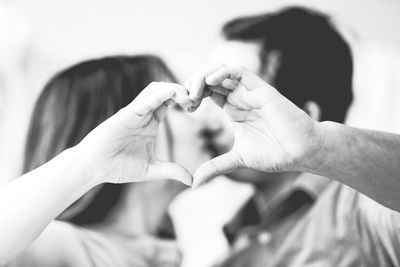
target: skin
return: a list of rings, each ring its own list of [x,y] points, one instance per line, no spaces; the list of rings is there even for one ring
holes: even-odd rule
[[[176,181],[166,180],[158,180],[144,183],[137,183],[129,185],[126,193],[116,209],[108,220],[109,225],[117,232],[122,233],[127,236],[157,235],[156,231],[164,218],[169,204],[175,196],[188,187]],[[180,164],[192,172],[203,162],[210,159],[203,147],[203,142],[198,134],[202,125],[192,118],[192,114],[178,110],[175,106],[168,110],[167,118],[173,143],[167,145],[169,141],[167,136],[166,124],[161,122],[157,135],[154,152],[158,159],[167,161],[172,159]],[[158,196],[155,199],[154,195]]]
[[[207,120],[206,127],[211,134],[209,138],[207,138],[208,147],[214,157],[228,152],[232,148],[234,140],[233,131],[223,117],[226,116],[221,109],[207,105],[202,104],[197,113],[200,111],[202,117]],[[252,169],[240,169],[226,175],[231,179],[236,181],[250,183],[256,186],[260,191],[269,192],[268,195],[273,195],[273,192],[277,191],[289,182],[294,180],[301,173],[285,172],[276,172],[270,173],[259,171]],[[281,62],[281,53],[277,50],[271,50],[265,57],[263,66],[259,66],[261,74],[261,78],[270,85],[274,84],[276,74]],[[314,119],[319,120],[319,116],[314,112],[310,112],[310,109],[305,111]],[[315,102],[314,104],[318,109],[319,107]],[[211,124],[215,126],[207,126]],[[219,127],[215,127],[216,123]]]
[[[180,251],[175,240],[159,238],[158,236],[160,229],[167,232],[171,231],[169,224],[165,222],[168,205],[177,194],[189,187],[177,181],[165,180],[156,180],[143,183],[136,183],[125,186],[125,190],[118,204],[108,216],[102,222],[87,227],[113,242],[117,239],[119,243],[124,242],[124,247],[134,250],[133,254],[138,260],[142,258],[157,265],[168,266],[179,266],[180,258]],[[167,161],[171,159],[192,171],[202,162],[209,159],[202,147],[204,146],[198,134],[201,126],[191,118],[191,114],[183,112],[179,105],[175,105],[168,110],[167,118],[173,143],[169,144],[166,125],[163,120],[158,128],[154,149],[154,157],[160,160]],[[63,262],[71,266],[85,266],[91,263],[81,263],[82,259],[87,259],[86,254],[80,257],[72,254],[80,251],[79,244],[73,249],[62,244],[75,244],[77,240],[62,236],[64,227],[58,228],[58,222],[52,222],[24,254],[28,255],[33,252],[41,262],[56,261],[53,265]],[[86,207],[102,185],[101,183],[86,193],[63,212],[57,219],[67,219]],[[60,243],[60,240],[69,241]]]
[[[187,184],[192,182],[190,173],[181,166],[174,163],[159,161],[154,158],[152,149],[159,124],[166,112],[167,106],[173,102],[193,111],[198,107],[204,97],[211,96],[214,102],[222,108],[231,120],[234,131],[235,139],[232,149],[228,152],[201,165],[194,175],[196,185],[219,175],[243,168],[250,168],[267,172],[295,171],[308,172],[331,178],[348,185],[393,209],[400,210],[400,182],[398,178],[400,157],[400,135],[358,129],[331,122],[318,122],[314,120],[256,75],[241,68],[233,68],[221,65],[204,70],[195,76],[187,88],[189,95],[180,85],[164,83],[152,83],[130,104],[91,132],[82,142],[75,147],[65,151],[48,163],[0,188],[0,212],[7,220],[0,220],[0,265],[5,263],[30,244],[56,216],[94,186],[106,182],[116,183],[127,182],[138,182],[161,179],[177,179]]]
[[[121,250],[132,250],[130,257],[134,256],[138,261],[143,260],[156,266],[179,266],[181,254],[176,240],[159,237],[160,228],[170,233],[169,223],[165,221],[169,204],[175,196],[189,187],[177,181],[167,180],[155,180],[141,183],[133,183],[125,186],[124,192],[119,202],[105,219],[95,225],[83,226],[104,237],[110,242],[117,242],[122,245]],[[55,261],[52,265],[57,266],[62,262],[70,266],[89,266],[91,263],[82,263],[82,259],[87,259],[88,255],[77,256],[76,253],[82,252],[78,245],[73,248],[63,246],[62,243],[75,244],[77,240],[62,236],[65,226],[60,229],[56,226],[63,223],[52,222],[34,243],[23,253],[27,255],[33,253],[44,264],[49,261]],[[183,120],[188,114],[170,107],[166,116],[170,125],[173,142],[170,146],[168,138],[165,121],[161,122],[157,132],[156,141],[154,147],[154,155],[157,159],[166,161],[176,159],[176,155],[171,155],[170,151],[190,158],[194,151],[192,140],[197,136],[185,131],[175,131],[183,127],[187,129],[193,129],[193,120]],[[84,209],[96,192],[102,185],[93,188],[56,218],[61,219],[71,215],[75,212]],[[186,134],[191,140],[190,147],[183,138]],[[132,261],[128,256],[125,261],[135,265],[141,265]],[[180,162],[184,167],[186,162]],[[54,244],[48,243],[54,240]]]
[[[276,90],[254,74],[238,69],[222,66],[209,72],[201,78],[199,74],[195,79],[203,79],[203,83],[194,81],[195,86],[189,89],[191,101],[198,103],[204,94],[204,90],[209,90],[212,98],[218,105],[222,107],[231,120],[235,139],[232,149],[228,152],[210,161],[198,169],[195,176],[207,179],[215,175],[214,171],[225,173],[242,168],[250,168],[262,171],[276,172],[292,170],[295,163],[293,159],[299,155],[305,153],[313,154],[314,146],[307,148],[312,151],[303,151],[306,147],[302,144],[311,142],[316,126],[316,121],[312,120],[307,114],[281,95]],[[292,131],[294,127],[293,123],[300,131]],[[265,114],[269,114],[268,121],[266,119]],[[227,161],[230,165],[224,165]]]
[[[215,103],[221,107],[231,120],[234,131],[235,140],[232,149],[228,152],[207,162],[200,166],[194,175],[194,187],[219,175],[227,173],[243,168],[250,168],[266,172],[276,172],[291,171],[308,172],[327,177],[348,185],[392,209],[400,210],[400,181],[398,177],[400,170],[399,164],[400,160],[400,136],[398,135],[359,129],[332,122],[319,122],[313,119],[283,96],[279,92],[256,75],[242,68],[237,68],[221,65],[208,68],[194,75],[187,89],[195,107],[192,111],[198,106],[204,97],[211,96]]]
[[[176,195],[188,187],[181,183],[168,180],[162,180],[145,183],[137,183],[130,185],[124,194],[123,199],[112,213],[111,217],[105,219],[109,222],[118,221],[117,232],[126,231],[127,228],[130,232],[125,234],[139,236],[144,234],[151,235],[155,235],[155,229],[159,224],[162,216],[164,216],[169,203]],[[165,161],[170,160],[170,148],[173,152],[174,161],[194,172],[195,168],[202,162],[210,158],[202,156],[199,162],[197,158],[202,155],[198,155],[200,148],[188,150],[188,143],[192,147],[198,145],[198,140],[197,133],[192,130],[198,128],[197,123],[190,119],[190,114],[176,108],[180,106],[175,106],[168,111],[167,115],[173,141],[173,147],[168,146],[167,131],[164,121],[161,122],[157,132],[156,140],[154,144],[154,154],[157,159]],[[89,191],[76,201],[58,216],[57,219],[62,220],[67,220],[83,210],[88,206],[101,188],[102,183]],[[143,206],[150,206],[151,213],[144,210]],[[155,198],[151,197],[151,192],[153,192],[159,197]],[[194,160],[195,167],[190,166]],[[181,159],[180,155],[184,155]],[[117,226],[113,225],[114,229]]]
[[[175,102],[185,108],[191,105],[189,98],[181,86],[168,83],[151,83],[133,102],[96,128],[78,145],[63,152],[55,158],[37,169],[18,178],[0,188],[0,213],[8,220],[0,220],[0,236],[2,241],[0,245],[0,265],[6,263],[35,240],[50,222],[65,209],[89,190],[98,185],[106,182],[115,183],[138,182],[161,179],[174,179],[190,185],[192,181],[191,174],[183,167],[175,163],[156,160],[153,153],[153,147],[159,124],[165,115],[168,105]]]

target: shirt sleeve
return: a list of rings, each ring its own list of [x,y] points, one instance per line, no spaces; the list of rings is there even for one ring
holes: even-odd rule
[[[376,258],[380,262],[394,266],[400,266],[400,213],[391,209],[385,207],[364,195],[360,194],[358,204],[359,202],[359,209],[354,215],[354,221],[358,224],[360,231],[361,242],[365,252]]]

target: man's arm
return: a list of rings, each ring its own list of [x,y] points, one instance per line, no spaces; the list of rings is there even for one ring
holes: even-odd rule
[[[113,183],[136,182],[158,179],[175,179],[191,185],[191,174],[181,166],[175,163],[158,161],[153,156],[153,148],[156,135],[159,124],[166,114],[168,104],[174,102],[185,107],[190,106],[190,101],[184,89],[177,84],[157,83],[152,83],[129,105],[97,127],[78,145],[63,152],[51,161],[35,170],[22,176],[0,188],[0,265],[4,264],[31,243],[56,216],[94,186],[107,182]]]
[[[268,172],[297,171],[305,171],[328,177],[348,185],[389,207],[400,211],[400,143],[400,135],[358,129],[331,122],[317,122],[256,75],[240,68],[234,68],[221,65],[201,72],[193,76],[189,83],[190,98],[198,106],[201,101],[202,97],[210,95],[216,104],[223,108],[232,121],[235,134],[235,141],[231,151],[203,164],[194,175],[194,182],[195,186],[219,175],[233,171],[240,168],[251,168]]]
[[[321,122],[318,126],[321,130],[323,141],[318,152],[314,156],[310,156],[301,160],[301,170],[318,174],[333,179],[350,186],[390,208],[400,211],[400,135],[363,129],[355,128],[332,122]]]

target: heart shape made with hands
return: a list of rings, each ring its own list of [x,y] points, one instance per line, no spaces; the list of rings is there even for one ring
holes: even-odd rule
[[[148,86],[127,106],[93,130],[78,146],[78,154],[82,156],[96,178],[96,182],[108,182],[115,183],[138,182],[159,179],[174,179],[195,187],[217,176],[243,168],[249,168],[269,172],[289,171],[298,169],[302,158],[314,154],[319,146],[317,124],[304,112],[256,75],[244,69],[218,65],[194,74],[183,86],[173,83],[153,82]],[[174,102],[192,113],[200,106],[203,98],[209,97],[224,111],[231,121],[234,134],[234,144],[230,151],[200,165],[193,176],[183,167],[177,163],[161,161],[154,158],[154,145],[159,125],[167,113],[168,105]]]
[[[306,113],[284,97],[275,89],[256,75],[242,68],[230,67],[223,65],[218,65],[206,69],[197,73],[188,79],[185,84],[192,106],[188,108],[189,113],[195,111],[200,105],[203,98],[210,96],[214,103],[222,108],[231,121],[234,132],[234,144],[230,151],[200,165],[194,174],[193,188],[198,186],[217,176],[228,173],[241,168],[249,168],[267,172],[295,171],[302,168],[299,164],[304,157],[315,154],[319,146],[319,142],[315,142],[320,135],[317,130],[317,122],[311,119]]]

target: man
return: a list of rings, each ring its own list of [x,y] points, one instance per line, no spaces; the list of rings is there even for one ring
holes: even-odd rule
[[[152,149],[159,123],[165,115],[167,106],[173,102],[187,108],[194,109],[199,106],[202,97],[210,95],[215,102],[223,107],[235,125],[235,142],[233,150],[200,166],[194,177],[199,182],[239,168],[253,168],[264,172],[273,171],[305,171],[323,175],[347,184],[400,211],[400,184],[398,179],[400,156],[400,136],[357,129],[330,122],[319,123],[315,121],[255,75],[242,70],[220,67],[195,75],[195,80],[189,88],[190,96],[180,85],[164,83],[152,83],[129,105],[93,130],[79,145],[65,151],[51,161],[0,188],[0,213],[4,219],[0,220],[0,265],[4,264],[31,243],[57,215],[92,187],[105,182],[118,183],[170,178],[179,180],[187,184],[191,184],[191,175],[179,165],[155,160]],[[357,232],[351,233],[370,241],[380,242],[380,247],[368,246],[371,242],[361,243],[363,251],[371,252],[355,259],[368,262],[372,265],[398,265],[397,253],[399,236],[394,220],[399,214],[378,206],[368,211],[351,190],[334,187],[332,191],[335,202],[331,202],[332,194],[324,193],[329,204],[320,199],[313,209],[316,214],[327,209],[338,213],[328,213],[322,224],[314,220],[314,225],[321,227],[333,226],[343,230],[331,240],[337,240],[340,249],[348,238],[347,223]],[[317,248],[325,245],[327,231],[307,232],[309,226],[308,221],[317,218],[310,215],[308,219],[290,235],[318,241]],[[350,215],[345,212],[339,212],[341,207],[347,207],[356,212],[354,217],[344,218],[335,214]],[[305,251],[298,261],[299,265],[308,258],[309,251]],[[346,195],[352,197],[352,203],[346,202]],[[315,254],[314,261],[321,260],[320,254]],[[301,248],[286,245],[295,251]],[[267,255],[261,246],[260,255]],[[328,256],[337,255],[337,251]],[[382,231],[377,233],[378,226]]]
[[[348,187],[335,183],[328,186],[325,178],[302,172],[282,172],[266,174],[250,170],[242,170],[229,176],[234,179],[253,183],[257,187],[257,192],[253,200],[246,204],[233,221],[227,225],[225,229],[228,239],[237,253],[225,262],[224,266],[298,266],[310,264],[331,266],[368,265],[372,266],[398,264],[398,257],[393,253],[399,246],[396,235],[389,234],[397,228],[391,216],[398,215],[376,204],[375,215],[370,213],[366,208],[374,203]],[[351,102],[352,60],[350,50],[347,44],[331,25],[326,17],[318,13],[298,8],[291,8],[277,14],[239,19],[226,24],[224,32],[228,39],[235,39],[261,42],[262,46],[260,75],[299,107],[304,109],[314,120],[326,120],[343,122],[348,107]],[[215,176],[210,169],[218,169],[218,173],[226,172],[215,160],[210,166],[200,168],[197,176]],[[215,144],[212,150],[219,154],[226,153],[229,149]],[[283,166],[272,166],[269,171],[291,170]],[[269,157],[279,157],[273,145]],[[387,219],[382,222],[377,221],[377,213]],[[209,85],[215,85],[212,81],[219,74],[214,74],[210,79]],[[224,104],[220,96],[215,95],[216,102]],[[258,145],[244,149],[258,151]],[[280,135],[291,135],[289,128],[289,133],[281,131]],[[279,136],[277,141],[273,138],[272,143],[279,143]],[[235,165],[246,165],[239,161]],[[233,156],[231,152],[225,155]],[[366,188],[368,193],[372,189]],[[239,118],[244,121],[248,118]]]
[[[198,73],[189,91],[196,107],[202,96],[211,95],[215,102],[223,108],[233,122],[235,138],[233,149],[201,165],[193,176],[196,185],[219,175],[228,173],[243,168],[250,168],[266,172],[283,172],[287,171],[308,172],[324,176],[348,185],[386,205],[399,211],[400,201],[397,193],[400,188],[400,182],[398,178],[400,157],[400,139],[398,135],[358,129],[327,121],[318,123],[254,74],[242,69],[221,66]],[[303,266],[307,265],[328,266],[398,266],[400,261],[397,252],[400,248],[399,223],[400,216],[398,212],[386,208],[348,187],[339,183],[334,183],[324,190],[311,209],[294,224],[289,225],[276,240],[273,233],[258,239],[262,242],[254,243],[246,249],[240,251],[225,262],[224,266]]]
[[[219,67],[198,74],[187,95],[182,87],[175,84],[152,83],[128,106],[93,130],[79,145],[64,152],[46,164],[10,183],[0,189],[0,213],[7,215],[0,225],[0,260],[2,265],[32,242],[53,218],[92,187],[99,183],[110,182],[114,183],[143,181],[155,179],[174,178],[186,183],[191,183],[190,174],[179,165],[155,160],[151,149],[159,122],[165,114],[167,105],[173,102],[191,109],[198,107],[202,97],[210,95],[215,102],[224,108],[235,126],[235,144],[231,151],[203,164],[194,175],[197,183],[240,168],[253,168],[264,172],[277,171],[306,171],[326,176],[349,185],[400,211],[399,189],[400,135],[356,129],[331,122],[318,123],[255,75],[241,69],[237,70],[225,67]],[[313,249],[303,250],[304,254],[297,254],[297,261],[292,265],[300,265],[305,262],[320,263],[349,252],[342,249],[350,239],[354,245],[348,251],[363,250],[362,256],[354,254],[352,260],[376,266],[385,265],[398,265],[397,255],[399,239],[396,223],[399,214],[375,204],[372,209],[361,202],[361,197],[352,190],[337,186],[328,193],[324,193],[325,200],[318,200],[307,219],[292,234],[277,260],[284,254],[299,251],[303,247],[293,246],[290,241],[297,237],[309,242],[315,241]],[[334,244],[338,244],[337,249],[320,254],[321,248]],[[258,245],[257,256],[268,256],[266,248]],[[314,216],[325,211],[335,211],[326,213],[326,217]],[[334,235],[329,232],[333,229],[343,230]],[[338,257],[334,265],[341,264],[342,257]],[[310,227],[318,227],[319,231],[309,231]],[[352,212],[341,211],[342,207]],[[280,261],[283,266],[288,262]],[[314,253],[310,259],[310,252]]]

